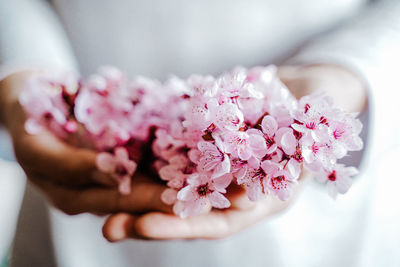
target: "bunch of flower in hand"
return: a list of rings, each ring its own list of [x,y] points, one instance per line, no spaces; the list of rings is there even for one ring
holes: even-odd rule
[[[333,196],[347,191],[351,185],[351,179],[358,171],[353,167],[347,167],[336,162],[350,151],[360,150],[363,145],[359,136],[362,126],[355,114],[346,112],[334,106],[331,98],[320,92],[296,100],[277,76],[275,66],[248,69],[239,67],[218,77],[193,75],[186,80],[173,77],[164,83],[141,77],[130,80],[120,71],[111,67],[104,67],[96,74],[83,81],[65,73],[61,75],[42,73],[32,78],[21,97],[20,101],[25,108],[29,117],[26,123],[26,131],[36,133],[38,129],[46,128],[65,140],[81,146],[88,146],[101,152],[98,157],[98,166],[100,170],[111,174],[119,181],[121,193],[129,193],[131,178],[142,158],[143,150],[151,148],[153,167],[168,186],[162,196],[163,201],[174,206],[174,212],[182,217],[197,215],[209,207],[224,209],[231,205],[225,195],[231,183],[245,187],[249,200],[256,201],[268,195],[275,196],[284,201],[290,197],[292,188],[297,182],[303,168],[314,173],[317,179],[327,184],[328,192]]]

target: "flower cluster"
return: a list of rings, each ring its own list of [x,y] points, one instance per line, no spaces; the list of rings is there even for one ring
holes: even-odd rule
[[[55,79],[41,75],[30,82],[20,98],[29,115],[26,125],[27,132],[35,133],[34,129],[47,128],[62,138],[74,134],[81,144],[104,152],[98,155],[99,169],[112,174],[120,183],[121,193],[129,193],[130,181],[140,159],[143,145],[151,143],[153,166],[168,187],[161,196],[164,202],[174,206],[174,212],[182,217],[197,215],[208,207],[228,208],[230,203],[226,196],[230,184],[235,183],[244,187],[250,200],[255,201],[268,195],[273,195],[284,201],[289,198],[303,168],[313,172],[317,179],[327,184],[331,196],[348,191],[357,169],[336,163],[350,151],[359,150],[364,146],[359,136],[362,126],[355,114],[348,113],[334,106],[331,98],[320,92],[296,100],[276,75],[276,66],[247,69],[239,67],[218,77],[193,75],[186,80],[173,77],[163,84],[143,77],[130,80],[120,71],[111,67],[104,67],[96,74],[83,81],[66,77]]]

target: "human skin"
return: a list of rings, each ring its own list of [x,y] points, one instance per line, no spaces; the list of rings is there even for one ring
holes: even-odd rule
[[[297,195],[309,179],[307,174],[303,174],[290,199],[284,202],[270,195],[264,200],[253,203],[248,200],[244,190],[238,186],[230,186],[228,196],[232,204],[230,208],[223,210],[215,210],[196,216],[182,219],[171,213],[171,208],[161,202],[160,195],[166,187],[140,174],[133,178],[132,191],[128,196],[120,195],[113,179],[96,171],[95,163],[96,153],[90,150],[70,146],[60,141],[48,132],[37,135],[28,135],[24,129],[25,114],[18,102],[18,94],[31,73],[23,72],[8,77],[0,83],[0,117],[12,136],[16,156],[31,182],[40,188],[55,206],[68,214],[78,214],[84,212],[99,214],[110,214],[103,227],[103,234],[107,240],[113,242],[131,238],[160,239],[191,239],[195,238],[214,239],[230,236],[276,213],[283,211],[295,201]],[[281,66],[277,74],[297,98],[319,89],[325,90],[334,100],[337,105],[351,112],[360,111],[365,107],[367,99],[364,85],[361,79],[349,71],[341,67],[332,65],[310,65],[306,66]]]

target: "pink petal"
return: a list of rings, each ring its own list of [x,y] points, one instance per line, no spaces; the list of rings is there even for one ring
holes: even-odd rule
[[[30,119],[27,119],[24,126],[27,133],[34,135],[39,134],[43,129],[43,128],[40,124],[35,121],[37,120],[32,119],[28,118]]]
[[[191,186],[187,186],[183,188],[178,192],[177,197],[178,200],[187,201],[192,201],[196,199],[198,195],[196,191],[195,192],[195,187]]]
[[[251,152],[248,147],[240,147],[238,151],[238,157],[239,155],[240,159],[245,160],[249,160],[249,159],[251,156]]]
[[[161,195],[161,199],[165,204],[170,205],[174,204],[177,200],[177,191],[173,189],[169,188],[166,188]]]
[[[131,190],[131,177],[129,176],[125,176],[119,181],[119,185],[118,187],[121,194],[126,195],[130,194]]]
[[[268,116],[264,116],[263,121],[262,119],[261,126],[262,130],[267,136],[271,137],[274,135],[278,128],[278,124],[274,118],[273,116],[267,115]]]
[[[228,173],[224,175],[219,177],[212,180],[212,184],[213,186],[217,191],[225,193],[226,191],[226,189],[230,184],[233,178],[232,174]]]
[[[127,170],[128,173],[132,176],[136,170],[137,168],[137,163],[133,161],[129,161],[124,164],[124,165]]]
[[[288,161],[287,167],[291,175],[296,179],[299,177],[301,171],[301,167],[299,162],[296,160],[292,158]]]
[[[96,158],[96,165],[99,170],[106,173],[112,173],[114,170],[116,166],[116,162],[113,156],[109,153],[104,152],[99,154],[98,154]]]
[[[225,196],[218,192],[215,191],[209,195],[208,198],[212,206],[216,208],[222,209],[230,207],[230,203],[231,204],[227,198]]]
[[[123,147],[117,147],[116,149],[115,147],[114,153],[116,157],[119,161],[122,161],[129,160],[129,155],[127,149]]]
[[[168,181],[167,186],[172,188],[175,189],[179,190],[183,187],[184,181],[184,180],[182,176],[178,176],[174,178],[173,178]]]
[[[249,145],[253,151],[254,156],[261,158],[265,156],[267,152],[267,148],[265,139],[262,136],[258,135],[250,135],[248,140],[249,144]]]
[[[181,175],[181,172],[175,167],[177,166],[172,165],[168,165],[163,167],[159,170],[159,172],[160,178],[163,180],[168,181],[173,179],[176,178]]]
[[[262,194],[263,196],[262,189],[261,185],[258,180],[257,182],[252,183],[247,186],[246,189],[246,193],[249,199],[249,200],[253,201],[257,201],[261,198]]]
[[[352,184],[352,179],[348,177],[341,177],[336,180],[336,187],[338,192],[342,194],[346,193],[348,191]]]
[[[199,162],[201,153],[199,150],[195,149],[191,149],[188,153],[188,156],[189,158],[192,162],[197,164]]]
[[[273,162],[269,160],[264,160],[266,161],[261,162],[261,167],[266,174],[270,176],[274,176],[276,172],[277,172],[281,169],[281,165],[277,163]]]
[[[188,160],[186,156],[182,154],[180,154],[173,156],[170,160],[169,158],[169,162],[171,165],[175,165],[178,168],[183,168],[188,165]]]
[[[282,137],[282,138],[280,141],[282,148],[286,154],[291,155],[292,155],[295,153],[296,149],[297,141],[294,135],[293,136],[293,132],[286,132]]]
[[[334,199],[336,199],[338,191],[337,192],[337,188],[335,184],[336,183],[328,182],[327,185],[327,190],[329,195]]]
[[[282,189],[284,190],[280,190],[276,192],[277,197],[282,201],[285,201],[289,199],[291,191],[290,189]]]
[[[225,154],[224,156],[224,160],[218,164],[214,170],[213,175],[212,173],[211,179],[222,176],[223,175],[230,172],[231,166],[229,157]]]

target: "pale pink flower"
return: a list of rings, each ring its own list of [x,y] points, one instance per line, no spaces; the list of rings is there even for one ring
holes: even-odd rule
[[[237,184],[242,185],[246,188],[246,192],[248,197],[251,201],[256,201],[260,199],[266,192],[265,188],[266,188],[267,177],[268,175],[258,163],[257,165],[259,166],[253,166],[251,167],[247,165],[246,172],[241,176],[237,177]]]
[[[329,126],[331,133],[333,145],[343,147],[344,150],[349,151],[354,151],[361,150],[363,146],[363,142],[359,135],[362,129],[362,125],[359,119],[355,119],[356,114],[350,114],[342,116],[344,117],[337,121],[332,121]]]
[[[208,172],[212,172],[211,178],[216,178],[230,172],[230,161],[228,155],[223,152],[222,153],[223,149],[218,148],[223,147],[223,143],[219,142],[219,147],[210,142],[204,141],[200,141],[198,144],[198,149],[201,153],[198,161],[198,167],[203,171]]]
[[[131,178],[137,168],[137,164],[133,161],[129,159],[128,152],[126,148],[122,147],[118,147],[114,149],[114,154],[109,153],[105,152],[98,154],[96,161],[97,168],[101,171],[109,174],[116,179],[119,184],[119,191],[123,194],[129,194],[131,190]]]
[[[280,200],[284,201],[288,199],[291,193],[293,184],[297,183],[296,179],[287,171],[282,169],[280,165],[270,161],[265,161],[261,164],[263,169],[268,175],[268,179],[266,185],[269,192],[277,196]]]
[[[293,116],[296,121],[291,125],[297,132],[305,133],[309,131],[313,131],[321,127],[325,127],[329,125],[331,117],[335,117],[336,110],[333,107],[332,99],[324,94],[323,92],[317,92],[307,96],[302,97],[299,101],[299,108],[293,112]]]
[[[302,156],[304,160],[304,165],[308,170],[313,171],[318,171],[324,166],[329,166],[333,164],[336,160],[335,154],[331,143],[329,137],[327,137],[327,133],[323,134],[322,131],[319,131],[318,139],[321,141],[315,141],[310,134],[306,134],[300,139],[300,143],[302,151]]]
[[[226,193],[226,188],[231,182],[232,178],[232,174],[227,174],[214,179],[210,179],[211,175],[210,173],[193,173],[187,180],[187,185],[178,192],[177,196],[178,202],[174,205],[174,210],[180,217],[184,218],[188,216],[193,216],[198,214],[204,210],[204,208],[210,205],[213,207],[221,209],[230,207],[230,201],[222,194]]]
[[[176,189],[170,188],[166,188],[161,195],[161,199],[165,204],[169,205],[173,205],[177,200],[177,195],[178,191]]]
[[[231,72],[223,74],[217,81],[219,87],[222,95],[230,98],[234,97],[249,98],[254,98],[259,99],[263,98],[263,94],[255,88],[254,84],[253,84],[248,81],[247,70],[243,68],[238,67]]]
[[[337,164],[327,169],[323,169],[316,174],[316,179],[323,183],[327,183],[327,187],[329,195],[336,199],[338,193],[342,194],[346,193],[351,186],[352,185],[352,181],[351,177],[359,173],[356,168],[352,167],[347,167],[342,164]]]
[[[250,129],[245,132],[241,131],[233,132],[227,132],[224,136],[224,144],[226,153],[230,153],[233,158],[237,157],[243,160],[248,160],[252,157],[257,157],[255,158],[261,159],[265,155],[267,150],[267,146],[265,140],[262,135],[261,131],[254,129]]]
[[[243,113],[239,109],[236,104],[227,102],[225,103],[219,104],[216,99],[210,99],[207,103],[207,107],[210,113],[210,118],[214,125],[218,128],[225,131],[234,131],[239,129],[242,124],[244,120]]]
[[[25,128],[29,134],[36,134],[44,129],[48,129],[54,133],[59,137],[66,138],[68,133],[74,133],[77,129],[77,125],[72,116],[72,112],[75,99],[75,95],[80,85],[76,76],[70,73],[52,73],[42,73],[34,75],[27,81],[26,86],[20,95],[19,101],[29,116],[25,124]]]
[[[177,154],[169,159],[168,164],[160,168],[159,173],[161,179],[167,181],[168,181],[167,185],[172,188],[178,190],[182,188],[187,177],[194,173],[196,169],[194,164],[190,162],[188,158],[183,154]]]
[[[190,76],[187,80],[187,84],[188,86],[194,94],[194,95],[198,95],[206,97],[215,97],[218,91],[218,88],[216,83],[214,77],[210,76],[203,76],[194,74]]]

